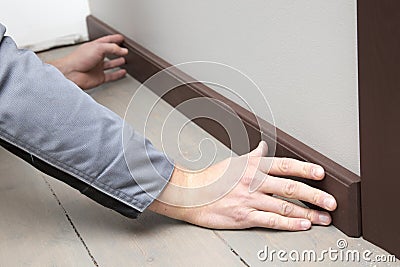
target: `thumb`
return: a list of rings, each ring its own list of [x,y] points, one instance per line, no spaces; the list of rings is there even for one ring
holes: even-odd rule
[[[256,148],[248,154],[248,156],[253,157],[258,157],[258,164],[260,163],[261,159],[261,157],[263,157],[267,156],[268,150],[268,146],[266,142],[265,141],[261,141],[257,147],[258,148]],[[253,193],[254,192],[261,186],[264,181],[266,176],[262,176],[260,180],[260,176],[254,176],[249,186],[249,193]]]
[[[257,147],[248,154],[249,156],[254,157],[263,157],[267,156],[268,150],[268,146],[266,142],[261,140]]]

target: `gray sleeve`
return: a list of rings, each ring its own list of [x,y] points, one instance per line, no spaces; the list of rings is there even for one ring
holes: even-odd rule
[[[68,80],[55,68],[42,62],[32,51],[18,50],[12,39],[4,36],[5,30],[4,26],[0,24],[0,138],[38,159],[84,183],[89,188],[107,196],[141,212],[158,196],[167,183],[174,168],[173,163],[162,153],[156,150],[149,141],[136,132],[128,125],[123,129],[123,121],[119,116],[97,103],[73,83]],[[124,146],[135,153],[127,153],[126,157],[123,152],[122,133],[124,134]],[[136,166],[129,170],[128,166]]]

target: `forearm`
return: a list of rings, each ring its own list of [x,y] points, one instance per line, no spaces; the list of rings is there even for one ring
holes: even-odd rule
[[[148,206],[164,187],[172,172],[173,166],[168,160],[165,155],[155,150],[153,146],[129,126],[123,127],[123,120],[114,113],[97,103],[73,83],[65,79],[63,75],[53,67],[43,63],[31,52],[18,50],[11,39],[3,36],[4,29],[0,24],[0,138],[13,147],[31,155],[30,163],[37,167],[37,159],[86,184],[86,188],[82,187],[81,191],[86,192],[93,189],[140,212]],[[124,128],[126,146],[136,152],[126,156],[123,151],[122,134]],[[129,171],[127,164],[137,166]],[[148,161],[153,162],[152,166],[143,164]],[[156,179],[159,175],[163,176],[164,180]],[[140,180],[142,184],[138,184],[136,179]]]

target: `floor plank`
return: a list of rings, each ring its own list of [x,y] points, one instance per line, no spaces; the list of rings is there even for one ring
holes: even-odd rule
[[[214,266],[242,266],[241,262],[217,236],[211,231],[174,220],[147,211],[137,220],[130,220],[89,200],[78,192],[67,187],[58,181],[52,180],[51,184],[68,212],[72,218],[93,255],[100,266]]]
[[[66,217],[63,211],[39,172],[32,167],[2,148],[0,148],[0,230],[0,266],[93,266],[93,262]]]

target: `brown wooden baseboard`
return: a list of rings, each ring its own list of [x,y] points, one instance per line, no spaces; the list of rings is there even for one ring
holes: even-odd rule
[[[399,73],[400,51],[400,0],[363,0],[357,2],[358,14],[358,48],[359,70],[359,103],[360,125],[360,147],[362,184],[361,188],[363,209],[362,216],[363,235],[365,239],[374,243],[400,258],[400,219],[398,193],[400,186],[400,181],[398,172],[400,141],[400,126],[399,122],[400,114],[400,77]]]
[[[326,178],[322,181],[318,182],[295,178],[312,186],[319,188],[332,194],[336,197],[338,204],[338,209],[332,213],[333,224],[349,236],[356,237],[361,235],[360,179],[360,177],[294,138],[280,130],[276,128],[276,156],[283,157],[290,157],[319,164],[326,169]],[[267,122],[257,117],[252,113],[201,83],[190,83],[178,87],[165,94],[151,85],[149,87],[171,105],[175,107],[189,99],[201,97],[210,99],[201,108],[210,110],[226,122],[232,123],[233,127],[239,122],[245,126],[251,150],[256,147],[262,137],[268,143],[275,142],[272,138],[275,128]],[[142,83],[155,74],[172,65],[127,37],[123,45],[129,49],[126,67],[129,74]],[[233,149],[236,154],[243,154],[249,152],[249,147],[245,141],[243,146],[235,144],[231,146],[229,137],[223,127],[214,121],[206,118],[195,119],[194,122],[227,146]],[[87,23],[90,39],[95,39],[105,35],[120,33],[93,16],[87,16]],[[184,81],[193,81],[191,77],[181,71],[175,70],[164,76],[163,83],[167,84],[177,80]],[[182,113],[189,117],[196,114],[196,110],[180,108]],[[214,100],[220,101],[229,107],[228,109]]]

